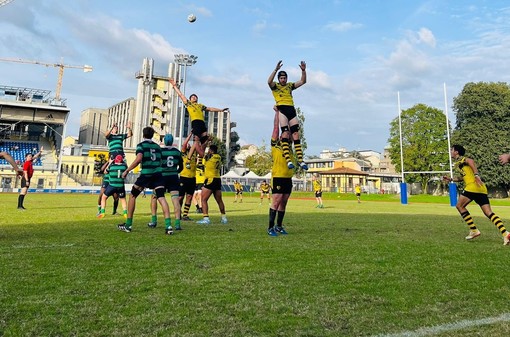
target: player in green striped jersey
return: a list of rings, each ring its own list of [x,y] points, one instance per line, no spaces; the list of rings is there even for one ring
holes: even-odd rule
[[[123,144],[124,140],[132,136],[131,122],[127,122],[127,128],[128,132],[123,134],[118,134],[118,126],[115,122],[110,130],[106,131],[105,137],[108,141],[109,151],[109,158],[113,159],[116,155],[120,155],[124,156],[124,151]]]
[[[178,174],[183,170],[183,160],[181,152],[177,148],[173,146],[173,135],[167,133],[164,138],[164,143],[161,149],[162,157],[161,164],[162,174],[165,186],[165,192],[170,193],[172,203],[174,208],[175,222],[175,230],[181,230],[180,222],[181,218],[181,209],[179,199],[179,178]],[[157,225],[157,202],[154,193],[151,202],[151,211],[152,215],[151,222],[147,225],[154,229]]]
[[[101,203],[101,209],[98,218],[104,218],[105,214],[105,210],[107,198],[113,195],[117,194],[123,209],[123,214],[124,218],[127,218],[127,205],[125,195],[126,195],[125,191],[124,178],[122,178],[122,173],[127,169],[127,165],[125,164],[123,156],[119,154],[115,157],[113,161],[108,168],[108,185],[102,196]]]
[[[145,127],[143,130],[143,141],[136,146],[136,158],[122,174],[122,178],[126,178],[127,174],[140,164],[141,166],[140,175],[135,182],[132,188],[128,204],[128,214],[126,222],[118,225],[118,229],[127,232],[131,232],[131,228],[133,223],[133,217],[136,205],[136,198],[142,192],[144,188],[149,188],[153,189],[157,199],[162,207],[165,219],[165,234],[173,234],[173,230],[171,226],[171,221],[169,211],[169,207],[164,195],[164,183],[161,172],[161,149],[159,145],[153,141],[154,131],[153,127]]]

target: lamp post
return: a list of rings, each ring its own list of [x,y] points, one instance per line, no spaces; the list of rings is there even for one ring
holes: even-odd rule
[[[181,54],[175,54],[174,59],[175,63],[179,66],[179,76],[180,78],[182,73],[182,80],[180,89],[183,94],[185,94],[186,76],[186,72],[187,68],[193,65],[197,62],[198,56],[193,55]],[[183,135],[185,112],[185,107],[183,103],[179,114],[180,118],[179,125],[179,149],[181,149],[183,141]]]

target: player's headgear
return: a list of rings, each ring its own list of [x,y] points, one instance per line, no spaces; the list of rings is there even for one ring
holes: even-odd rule
[[[198,96],[195,94],[191,94],[189,97],[190,100],[191,98],[191,97],[195,96],[198,101]]]
[[[114,158],[114,162],[118,164],[122,162],[123,162],[123,156],[119,154],[120,155],[118,155]]]
[[[286,72],[284,71],[279,71],[277,76],[278,78],[282,76],[288,77]]]
[[[172,134],[166,134],[164,137],[164,144],[167,146],[171,146],[173,144],[174,138]]]

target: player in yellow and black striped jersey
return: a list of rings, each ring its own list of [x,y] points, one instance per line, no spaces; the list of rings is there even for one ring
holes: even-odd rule
[[[181,150],[183,159],[183,169],[180,173],[179,182],[180,183],[179,190],[179,199],[181,206],[184,205],[181,216],[181,220],[186,221],[190,221],[189,215],[189,211],[192,201],[193,196],[195,192],[196,184],[196,168],[197,162],[196,153],[192,154],[190,159],[188,158],[191,147],[189,143],[192,133],[184,140]]]
[[[235,180],[234,183],[235,194],[235,198],[234,203],[237,202],[238,199],[238,197],[240,201],[238,202],[242,203],[243,198],[242,193],[243,195],[243,187],[241,183],[239,181]]]
[[[273,161],[272,170],[272,200],[269,212],[269,223],[267,233],[271,236],[276,236],[279,234],[287,234],[287,233],[283,226],[283,221],[288,200],[292,191],[292,178],[294,174],[294,169],[290,169],[287,164],[281,140],[279,136],[279,112],[275,110],[275,114],[271,142],[271,152]]]
[[[225,212],[225,206],[222,198],[220,169],[222,164],[222,158],[218,153],[218,149],[217,145],[210,145],[208,154],[204,157],[205,163],[204,175],[205,179],[203,188],[202,189],[202,201],[203,219],[196,222],[199,224],[210,224],[209,213],[208,200],[212,194],[213,195],[219,207],[221,215],[221,224],[227,224],[227,218]],[[197,151],[200,156],[204,156],[206,143],[198,148],[197,146]]]
[[[189,156],[188,154],[188,159],[191,159],[191,155],[196,151],[198,146],[204,145],[209,138],[207,131],[207,128],[205,123],[204,112],[228,112],[228,108],[219,109],[221,108],[208,107],[198,102],[198,96],[195,94],[190,95],[189,99],[183,94],[177,86],[175,80],[171,79],[169,81],[176,92],[186,107],[188,113],[191,121],[192,132],[194,135],[194,145],[191,150]]]
[[[299,166],[306,171],[308,167],[303,160],[303,153],[301,143],[299,136],[299,122],[293,100],[292,91],[306,83],[306,63],[302,60],[299,66],[301,70],[301,77],[299,81],[295,82],[288,82],[287,73],[283,71],[276,72],[282,67],[282,61],[280,60],[271,74],[268,79],[268,84],[272,92],[276,103],[276,107],[280,113],[279,117],[279,121],[282,133],[281,142],[284,155],[289,168],[295,167],[291,160],[290,151],[290,137],[292,137]],[[277,82],[273,82],[276,75],[277,77]]]
[[[322,199],[322,186],[321,182],[318,178],[318,177],[314,175],[312,179],[313,187],[315,196],[317,203],[316,209],[317,208],[324,208],[324,207]]]
[[[484,213],[498,229],[503,237],[504,245],[510,245],[510,234],[506,229],[501,219],[492,211],[489,200],[486,186],[481,179],[476,165],[474,160],[465,156],[465,149],[460,145],[452,145],[450,152],[451,156],[455,161],[455,167],[456,173],[461,177],[453,179],[449,177],[444,177],[445,180],[454,181],[464,181],[464,190],[458,200],[456,207],[461,216],[471,230],[465,240],[471,240],[481,235],[474,222],[472,217],[466,207],[471,201],[475,201],[480,207]]]
[[[271,188],[270,184],[267,183],[266,180],[263,180],[260,186],[260,192],[261,190],[260,199],[260,204],[262,204],[263,199],[265,195],[267,195],[268,201],[270,204],[271,202],[271,196],[270,194]]]

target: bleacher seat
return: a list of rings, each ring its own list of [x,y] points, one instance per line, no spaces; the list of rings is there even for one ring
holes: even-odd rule
[[[35,153],[39,152],[39,144],[35,142],[6,141],[5,140],[0,143],[0,151],[4,151],[9,153],[13,158],[15,160],[20,162],[20,164],[24,162],[26,153],[31,153],[35,154]],[[42,166],[41,158],[39,158],[34,162],[34,166]],[[8,165],[8,162],[4,159],[0,159],[0,165]]]

